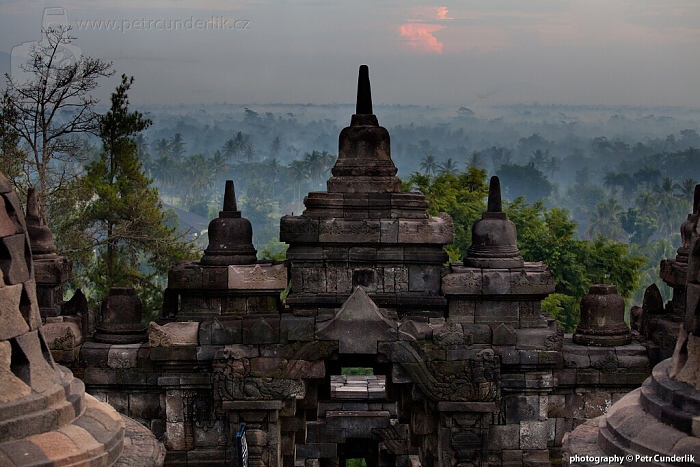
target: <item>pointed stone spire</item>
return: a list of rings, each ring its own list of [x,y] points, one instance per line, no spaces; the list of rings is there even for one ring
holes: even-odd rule
[[[223,203],[223,210],[219,212],[219,217],[241,217],[240,211],[238,211],[234,186],[233,180],[227,180],[225,183],[225,191]]]
[[[356,106],[356,113],[352,116],[350,126],[342,130],[339,139],[339,152],[337,161],[332,171],[332,175],[327,184],[329,192],[344,193],[401,192],[401,181],[396,176],[397,170],[390,156],[390,138],[387,130],[379,125],[377,118],[373,113],[370,81],[367,65],[362,65],[359,70]]]
[[[219,217],[210,222],[208,231],[209,243],[201,260],[202,265],[230,265],[253,264],[257,259],[257,252],[252,243],[252,226],[248,219],[243,218],[237,208],[234,185],[232,180],[226,180],[223,208],[219,213]]]
[[[369,115],[373,114],[372,107],[371,88],[369,78],[368,65],[361,65],[359,70],[356,109],[356,114],[361,115]]]
[[[500,182],[499,178],[496,176],[492,176],[490,180],[488,197],[487,208],[487,212],[502,212],[502,204]]]
[[[38,208],[38,203],[36,191],[34,187],[29,187],[27,195],[27,208],[26,219],[27,231],[30,239],[30,243],[32,254],[35,259],[48,256],[55,256],[56,248],[53,242],[52,234],[39,215]]]
[[[492,268],[518,268],[524,266],[524,261],[517,247],[517,232],[514,223],[510,221],[502,210],[500,183],[498,177],[494,176],[490,179],[487,211],[483,213],[482,218],[474,223],[472,227],[472,243],[464,260],[464,264],[469,267]]]

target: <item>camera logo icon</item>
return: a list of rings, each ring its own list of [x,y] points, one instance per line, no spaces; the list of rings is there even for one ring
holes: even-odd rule
[[[54,68],[63,68],[78,63],[82,55],[82,49],[70,43],[68,31],[70,27],[66,10],[61,7],[48,7],[43,9],[41,34],[42,38],[38,41],[28,41],[13,47],[11,53],[11,78],[17,82],[23,82],[33,79],[33,74],[30,70],[32,65],[28,62],[30,58],[50,45],[49,41],[46,36],[45,31],[54,31],[54,38],[62,42],[57,45],[55,54],[53,54]]]

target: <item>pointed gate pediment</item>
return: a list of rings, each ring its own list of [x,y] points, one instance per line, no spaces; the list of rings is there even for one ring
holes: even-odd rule
[[[316,331],[316,338],[320,340],[337,340],[339,344],[339,353],[344,354],[377,354],[378,342],[397,340],[397,323],[387,318],[362,288],[358,286],[344,303],[334,317],[328,321],[317,324]]]

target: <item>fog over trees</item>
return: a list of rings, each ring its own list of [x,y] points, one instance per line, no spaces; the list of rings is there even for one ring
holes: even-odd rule
[[[558,309],[570,323],[582,291],[590,281],[613,282],[635,303],[640,303],[644,287],[656,281],[668,299],[669,291],[658,279],[659,260],[673,257],[680,242],[679,227],[691,209],[694,185],[700,181],[700,109],[678,108],[605,107],[531,104],[488,106],[480,103],[449,106],[375,105],[373,109],[392,137],[392,157],[407,190],[423,190],[434,212],[448,211],[456,221],[457,242],[447,248],[451,260],[459,261],[470,244],[469,228],[484,208],[485,184],[489,175],[499,175],[507,208],[520,227],[520,246],[528,260],[549,262],[560,282],[548,310],[556,314]],[[139,180],[139,191],[157,196],[169,215],[157,214],[156,225],[167,224],[165,232],[177,227],[201,250],[207,245],[207,224],[221,209],[225,179],[234,179],[239,209],[253,224],[255,245],[261,258],[283,259],[286,246],[278,241],[280,216],[302,212],[305,193],[323,190],[337,156],[338,135],[355,110],[351,104],[310,105],[248,104],[145,106],[124,100],[123,113],[143,122],[134,129],[123,127],[132,180]],[[110,65],[87,57],[81,62],[61,68],[43,82],[45,87],[73,89],[73,81],[85,76],[80,67],[92,65],[89,82],[72,98],[82,104],[76,117],[70,106],[52,105],[57,110],[46,128],[58,128],[57,144],[37,145],[22,105],[22,84],[11,81],[0,112],[0,169],[10,177],[21,192],[29,186],[48,187],[46,174],[56,172],[50,198],[46,197],[46,219],[61,246],[76,243],[74,233],[62,225],[101,196],[98,189],[67,181],[96,180],[110,145],[105,143],[104,134],[90,133],[116,111],[90,98],[98,78],[111,74]],[[146,275],[156,284],[165,280],[152,275],[168,268],[162,263],[155,269],[141,253],[132,255],[130,276]],[[109,233],[94,238],[115,251]],[[132,83],[122,82],[123,95]],[[127,104],[137,112],[127,114]]]
[[[465,173],[471,166],[501,178],[505,199],[530,204],[541,202],[541,209],[560,208],[573,223],[573,233],[577,239],[595,241],[598,237],[629,244],[630,254],[646,257],[633,299],[640,302],[643,287],[658,280],[657,270],[660,259],[674,256],[680,242],[679,227],[691,209],[693,186],[700,181],[700,109],[666,108],[613,108],[555,105],[524,104],[470,109],[467,105],[448,108],[413,106],[374,106],[380,122],[392,136],[392,156],[405,182],[413,174],[431,177]],[[284,247],[277,240],[280,215],[302,212],[305,193],[324,190],[337,154],[337,135],[355,110],[349,105],[246,105],[224,104],[215,106],[154,107],[143,109],[154,122],[140,143],[144,164],[166,203],[209,219],[217,215],[226,178],[234,178],[242,212],[253,224],[256,247],[265,255],[278,258]]]

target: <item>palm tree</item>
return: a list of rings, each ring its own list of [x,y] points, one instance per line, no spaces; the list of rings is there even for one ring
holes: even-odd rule
[[[614,198],[609,198],[605,201],[601,202],[596,205],[595,210],[589,213],[589,224],[586,233],[590,239],[599,235],[609,239],[620,240],[624,237],[624,230],[621,224],[620,219],[623,209]]]
[[[695,186],[699,183],[691,178],[687,178],[678,183],[674,184],[674,187],[677,191],[677,197],[687,200],[693,200],[695,190]]]
[[[438,164],[435,157],[431,154],[426,156],[420,163],[420,167],[425,175],[434,175],[438,168]]]
[[[267,162],[267,174],[269,178],[271,185],[272,193],[271,197],[274,198],[275,196],[275,185],[280,179],[283,169],[283,167],[275,157]]]
[[[171,140],[170,145],[172,156],[177,160],[181,159],[184,154],[184,148],[185,144],[182,137],[182,134],[178,132],[173,137]]]
[[[160,191],[164,194],[170,191],[170,189],[173,185],[175,180],[176,165],[170,156],[166,155],[156,159],[152,167],[152,176],[159,184]]]
[[[481,168],[482,166],[482,155],[481,153],[477,151],[473,151],[467,164],[467,167],[472,168]]]
[[[166,156],[171,156],[171,150],[170,141],[164,138],[160,138],[156,143],[156,153],[159,158],[168,157]]]
[[[550,179],[554,179],[554,173],[559,171],[561,169],[560,160],[557,156],[552,156],[545,161],[544,168],[546,168],[550,173]]]
[[[304,160],[293,160],[289,166],[289,174],[296,188],[296,195],[295,200],[297,203],[301,201],[301,186],[302,182],[310,178],[308,167]]]
[[[455,163],[452,159],[453,158],[448,158],[445,162],[439,166],[439,175],[453,174],[459,171],[456,161]]]
[[[322,184],[322,181],[328,177],[328,172],[332,167],[335,160],[335,156],[325,151],[321,152],[315,150],[306,154],[303,161],[307,168],[310,178],[318,183]]]
[[[223,154],[229,161],[236,156],[238,152],[238,148],[237,144],[235,140],[230,137],[224,144],[221,150]]]
[[[549,159],[549,150],[542,151],[541,149],[536,149],[538,150],[533,151],[530,158],[530,162],[539,170],[541,170],[546,167],[547,163]]]
[[[194,154],[183,161],[182,169],[181,173],[187,181],[181,185],[185,192],[181,197],[184,206],[190,206],[204,199],[204,192],[212,186],[214,178],[214,172],[211,165],[207,161],[203,154]]]

